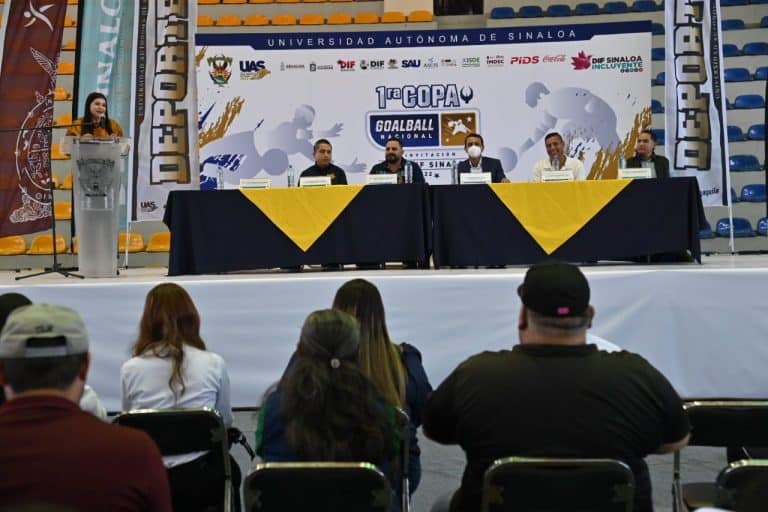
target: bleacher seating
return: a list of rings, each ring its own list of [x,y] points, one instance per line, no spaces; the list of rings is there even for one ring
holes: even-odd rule
[[[740,197],[740,202],[766,202],[766,191],[765,184],[749,184],[742,187]]]
[[[307,14],[303,14],[299,19],[299,25],[322,25],[325,23],[325,19],[322,15],[318,14],[309,13]]]
[[[736,97],[733,103],[733,109],[761,109],[765,107],[765,100],[761,95],[757,94],[744,94]]]
[[[354,21],[352,17],[349,13],[341,12],[337,12],[329,15],[327,19],[327,24],[336,25],[350,24]],[[375,22],[378,23],[378,15]],[[355,19],[355,23],[357,23],[357,19]]]
[[[652,98],[651,105],[651,109],[652,113],[664,113],[665,110],[663,105],[659,100],[653,99]]]
[[[243,26],[264,26],[269,25],[269,19],[267,16],[259,14],[253,14],[246,16],[243,22]]]
[[[765,140],[765,124],[758,124],[750,126],[748,129],[747,136],[748,140]]]
[[[633,4],[631,10],[634,12],[652,12],[657,10],[657,6],[654,0],[636,0]]]
[[[721,29],[724,31],[738,30],[742,30],[746,29],[744,21],[740,19],[723,19],[721,22]]]
[[[68,201],[58,201],[54,203],[54,220],[72,220],[72,203]]]
[[[518,16],[522,18],[535,18],[543,16],[543,11],[541,7],[537,5],[526,5],[519,8],[518,12]]]
[[[546,10],[546,15],[553,17],[562,17],[571,16],[572,12],[571,7],[567,4],[553,4],[548,6]]]
[[[515,13],[514,8],[505,6],[498,7],[494,7],[491,11],[490,16],[493,19],[508,19],[515,18]]]
[[[53,238],[52,234],[41,234],[34,237],[27,251],[27,255],[46,255],[53,254]],[[57,253],[62,254],[66,253],[68,249],[65,239],[62,234],[57,234],[56,239],[56,249]]]
[[[133,232],[129,233],[123,232],[118,233],[118,253],[124,253],[127,247],[129,253],[143,252],[145,249],[145,245],[143,237],[140,233]]]
[[[661,23],[653,22],[652,25],[652,35],[664,35],[665,33],[665,29],[663,24]]]
[[[146,247],[146,252],[154,253],[161,252],[170,252],[170,242],[171,236],[170,232],[166,231],[160,231],[152,234]]]
[[[297,20],[295,16],[291,14],[280,14],[273,16],[271,20],[271,24],[277,26],[288,26],[297,24]]]
[[[575,14],[580,15],[600,15],[600,8],[598,4],[593,2],[586,2],[577,4],[574,10]]]
[[[754,234],[750,221],[748,219],[741,217],[733,217],[733,236],[736,238],[752,237]],[[730,237],[730,232],[731,224],[728,218],[722,218],[716,222],[716,235],[720,237]]]
[[[724,43],[722,46],[722,53],[724,58],[732,57],[736,57],[741,55],[741,51],[737,45],[732,43]]]
[[[663,47],[656,47],[651,49],[651,59],[655,61],[664,61],[665,59],[665,48]]]
[[[67,173],[69,174],[66,174],[62,183],[60,187],[60,189],[65,190],[71,190],[73,186],[73,177],[71,173]]]
[[[21,236],[15,235],[0,238],[0,255],[5,256],[12,256],[25,254],[27,250],[25,239]]]
[[[764,16],[761,20],[760,25],[761,28],[768,28],[768,16]]]
[[[433,22],[433,15],[431,12],[424,10],[416,10],[411,12],[411,13],[407,15],[407,22],[411,23],[418,22]]]
[[[660,128],[658,129],[653,129],[651,130],[655,136],[656,140],[656,145],[659,146],[663,146],[665,143],[665,130]]]
[[[755,80],[764,81],[768,80],[768,66],[762,66],[758,68],[757,68],[754,75],[755,79]]]
[[[762,217],[758,220],[757,225],[756,234],[760,236],[768,236],[768,218],[764,217]]]
[[[701,240],[714,238],[714,234],[708,221],[705,218],[704,223],[699,232],[699,237]]]
[[[386,11],[382,13],[380,20],[381,23],[406,23],[406,18],[404,13],[399,11]]]
[[[609,1],[604,4],[603,8],[603,12],[607,14],[617,14],[628,13],[629,9],[628,5],[623,1]]]
[[[762,41],[753,42],[747,43],[742,47],[742,51],[743,55],[768,55],[768,42]]]
[[[726,68],[724,71],[724,82],[743,82],[752,81],[753,78],[750,72],[747,68],[743,68]]]
[[[664,85],[665,83],[665,73],[666,72],[662,71],[657,74],[657,75],[655,79],[655,84],[658,85]]]
[[[746,137],[745,136],[742,130],[739,126],[732,125],[728,125],[727,130],[728,142],[737,142],[744,141]]]
[[[733,172],[752,172],[761,170],[759,162],[755,155],[747,154],[737,154],[729,156],[729,169]]]
[[[730,188],[731,202],[735,204],[735,203],[739,202],[739,197],[733,187]]]

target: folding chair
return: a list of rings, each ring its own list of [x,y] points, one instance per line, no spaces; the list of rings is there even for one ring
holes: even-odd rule
[[[138,410],[120,413],[113,421],[117,424],[145,431],[156,443],[162,455],[166,456],[206,450],[213,454],[210,470],[220,475],[222,487],[221,511],[230,512],[233,499],[232,495],[231,472],[227,431],[218,412],[209,408],[194,409]]]
[[[558,510],[600,512],[631,512],[634,504],[634,476],[628,465],[620,461],[609,459],[574,459],[509,457],[495,461],[485,473],[482,492],[482,512],[497,512],[539,510]]]
[[[399,496],[401,504],[401,512],[408,512],[410,508],[409,477],[410,436],[410,420],[406,412],[400,409],[396,409],[395,418],[395,427],[400,440],[399,467]]]
[[[732,463],[721,471],[716,480],[717,492],[716,507],[743,512],[762,512],[768,502],[768,460],[742,460]]]
[[[684,406],[688,414],[692,429],[688,446],[734,447],[749,446],[768,446],[768,400],[713,400],[688,402]],[[701,482],[681,484],[681,450],[674,453],[673,472],[673,510],[680,512],[713,505],[716,501],[717,489],[715,482]]]
[[[249,512],[259,512],[305,510],[318,510],[340,512],[390,512],[391,490],[388,480],[380,470],[372,464],[364,462],[347,463],[329,462],[286,462],[257,464],[252,472],[244,481],[244,511]]]

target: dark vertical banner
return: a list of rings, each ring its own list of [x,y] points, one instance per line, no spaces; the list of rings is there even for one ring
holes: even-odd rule
[[[52,199],[49,186],[51,173],[50,150],[52,135],[51,130],[44,128],[52,126],[54,109],[53,92],[55,87],[67,0],[6,0],[2,38],[3,43],[0,61],[0,97],[3,101],[0,116],[0,137],[0,236],[28,233],[48,229],[52,218]]]

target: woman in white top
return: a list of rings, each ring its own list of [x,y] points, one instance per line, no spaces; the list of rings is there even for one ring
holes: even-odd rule
[[[123,364],[121,372],[123,410],[211,407],[219,412],[226,427],[231,427],[230,383],[224,360],[217,354],[208,351],[199,333],[200,317],[191,297],[183,288],[173,283],[165,283],[154,287],[147,295],[141,320],[138,338],[132,348],[132,358]],[[221,489],[217,482],[210,480],[205,469],[208,463],[207,452],[193,452],[186,454],[164,457],[171,485],[174,510],[192,511],[205,509],[209,504],[215,504],[221,497]],[[235,502],[239,511],[240,470],[231,457]]]

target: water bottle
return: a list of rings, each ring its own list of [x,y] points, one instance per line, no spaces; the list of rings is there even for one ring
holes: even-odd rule
[[[405,167],[405,183],[409,184],[413,182],[412,169],[412,164],[411,162],[406,160]]]
[[[559,156],[556,156],[551,159],[551,165],[552,171],[556,172],[560,170],[560,160]]]
[[[458,170],[456,161],[453,161],[451,171],[451,181],[453,185],[455,185],[459,184]]]
[[[294,187],[294,170],[290,163],[287,169],[287,186],[290,187]]]
[[[625,169],[627,164],[626,159],[623,152],[620,154],[619,163],[619,169]]]
[[[222,166],[221,165],[217,165],[217,189],[222,191],[225,187],[224,186],[224,170]]]

